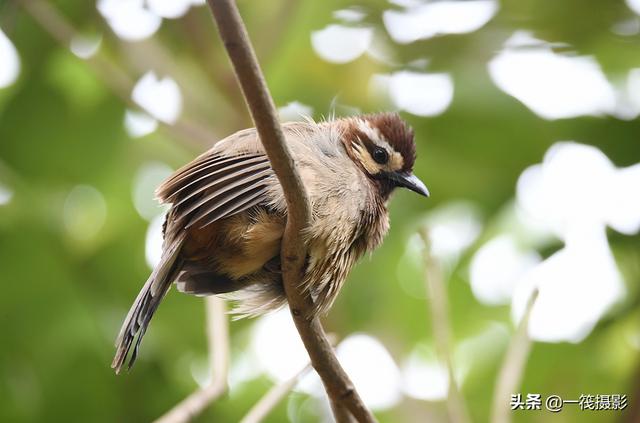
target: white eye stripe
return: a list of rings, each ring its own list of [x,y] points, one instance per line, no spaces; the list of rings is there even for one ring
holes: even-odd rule
[[[380,147],[384,148],[389,153],[393,152],[394,150],[382,134],[378,128],[372,127],[368,121],[361,119],[357,119],[357,128],[363,133],[375,144]]]
[[[353,150],[358,160],[370,174],[377,173],[380,169],[381,163],[376,162],[372,155],[367,151],[360,138],[356,136],[356,140],[352,140],[351,143]],[[402,168],[404,161],[400,153],[391,150],[391,153],[388,153],[388,160],[384,163],[384,167],[388,169],[398,169]]]
[[[362,141],[358,140],[359,142],[352,141],[352,145],[355,150],[357,150],[358,154],[362,154],[363,150],[363,146],[359,143]]]

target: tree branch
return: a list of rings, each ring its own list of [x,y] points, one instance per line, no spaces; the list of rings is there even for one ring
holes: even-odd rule
[[[499,373],[494,394],[491,415],[491,423],[511,423],[510,395],[515,393],[520,385],[523,374],[531,347],[532,342],[528,334],[528,326],[532,310],[538,295],[537,288],[531,295],[528,301],[522,318],[510,342],[506,352],[502,366]]]
[[[375,422],[374,418],[362,401],[345,371],[341,367],[318,319],[309,315],[312,304],[312,299],[303,294],[300,285],[307,248],[300,234],[302,230],[309,226],[311,219],[311,210],[303,184],[295,169],[294,163],[286,144],[282,130],[278,121],[273,102],[249,40],[247,32],[234,1],[230,0],[208,0],[224,44],[230,58],[259,135],[271,164],[282,187],[286,198],[288,212],[287,223],[281,250],[283,281],[291,313],[302,340],[309,354],[313,366],[320,376],[334,407],[346,407],[359,422]]]
[[[448,301],[441,268],[430,252],[430,242],[428,230],[424,228],[419,232],[425,244],[424,255],[426,276],[425,281],[430,300],[433,330],[437,353],[441,361],[445,364],[449,379],[449,388],[447,398],[447,408],[450,420],[455,423],[467,423],[469,419],[463,397],[458,388],[453,368],[451,349],[451,334],[448,313]]]
[[[291,378],[273,386],[249,411],[243,418],[240,423],[260,423],[296,385],[303,375],[310,370],[311,364],[309,363]]]
[[[301,378],[312,368],[311,363],[309,363],[292,377],[271,388],[250,410],[241,421],[241,423],[260,423],[296,385]],[[328,338],[332,345],[335,345],[336,337],[331,334],[328,334]],[[345,418],[351,419],[351,416],[346,408],[339,408],[348,414]]]
[[[226,313],[225,301],[215,296],[210,296],[205,298],[206,304],[206,314],[209,361],[212,371],[212,380],[208,386],[193,393],[178,404],[164,415],[159,418],[155,423],[185,423],[190,421],[201,413],[214,401],[226,392],[229,361],[229,348],[228,319]]]

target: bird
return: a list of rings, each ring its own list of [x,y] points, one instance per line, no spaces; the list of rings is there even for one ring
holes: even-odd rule
[[[239,131],[216,143],[213,147],[173,173],[156,189],[156,197],[162,203],[170,204],[163,226],[163,247],[161,258],[137,296],[127,315],[117,338],[112,368],[119,374],[127,362],[127,370],[133,365],[150,321],[162,300],[174,283],[178,291],[198,296],[219,295],[232,300],[236,305],[232,312],[241,317],[258,316],[280,308],[287,304],[280,267],[280,250],[287,218],[287,208],[284,193],[254,128]],[[307,193],[312,213],[310,225],[300,235],[308,249],[301,282],[302,291],[313,299],[312,316],[323,315],[330,309],[351,269],[360,257],[378,247],[389,229],[388,203],[395,187],[406,188],[428,198],[429,192],[424,183],[412,173],[417,154],[413,129],[396,113],[387,112],[329,119],[318,123],[312,120],[284,123],[282,127],[286,142]]]

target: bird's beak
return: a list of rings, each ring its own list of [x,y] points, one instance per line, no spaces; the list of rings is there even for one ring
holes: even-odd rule
[[[400,173],[394,172],[389,174],[389,179],[397,186],[406,188],[424,196],[428,198],[430,194],[428,189],[423,182],[412,173]]]

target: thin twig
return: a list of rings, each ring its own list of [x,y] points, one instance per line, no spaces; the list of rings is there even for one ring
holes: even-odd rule
[[[532,341],[528,334],[528,326],[532,310],[538,295],[537,288],[531,295],[528,301],[522,318],[508,346],[498,377],[494,394],[491,416],[491,423],[509,423],[511,420],[511,411],[510,402],[511,394],[514,394],[520,385],[530,350],[532,345]]]
[[[277,116],[273,102],[258,63],[243,22],[233,0],[207,0],[218,26],[219,32],[232,63],[256,127],[272,167],[283,189],[287,203],[288,217],[281,250],[283,282],[292,316],[302,340],[309,354],[313,366],[320,376],[334,407],[346,407],[359,422],[375,422],[374,417],[363,403],[348,376],[339,363],[318,319],[311,316],[312,299],[303,294],[300,284],[307,250],[300,234],[302,230],[309,226],[311,219],[311,210],[303,184],[295,169],[293,160],[286,144]]]
[[[206,303],[206,310],[207,334],[209,354],[209,362],[212,367],[212,380],[208,386],[193,393],[178,404],[164,415],[159,418],[155,423],[181,423],[188,422],[200,414],[215,400],[225,393],[227,389],[227,379],[229,364],[229,345],[228,322],[225,301],[215,296],[210,296],[205,299]]]
[[[312,367],[311,363],[309,363],[291,378],[279,384],[272,387],[252,408],[245,416],[240,423],[257,423],[263,420],[277,405],[296,384]],[[337,342],[337,337],[333,334],[328,334],[327,337],[332,346]],[[351,418],[349,412],[344,408],[340,408],[348,414],[347,418]]]
[[[434,339],[439,360],[445,364],[449,380],[449,386],[447,400],[447,408],[450,420],[455,423],[465,423],[470,421],[463,397],[458,388],[452,362],[451,343],[451,336],[448,306],[448,300],[442,272],[440,265],[431,254],[429,236],[427,228],[420,229],[420,234],[425,244],[424,255],[426,276],[425,281],[430,300],[431,319],[433,327]]]
[[[241,423],[259,423],[279,404],[296,385],[301,378],[311,369],[311,364],[309,363],[291,378],[273,386],[248,412],[241,421]]]
[[[79,33],[71,24],[51,3],[40,0],[16,0],[24,9],[42,28],[64,48],[68,48],[72,40]],[[101,56],[99,52],[94,55],[83,60],[106,86],[129,107],[140,108],[130,97],[135,82],[121,69],[110,61]],[[183,142],[192,144],[200,150],[203,145],[209,147],[218,139],[209,128],[206,128],[182,118],[171,124],[159,122],[161,128],[174,137]]]

